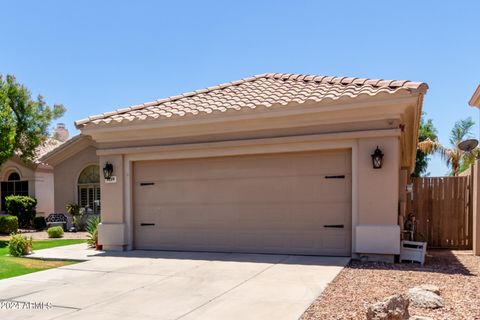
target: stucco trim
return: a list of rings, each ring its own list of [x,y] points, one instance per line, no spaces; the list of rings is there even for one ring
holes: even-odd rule
[[[346,132],[327,134],[293,136],[277,138],[269,138],[242,140],[234,140],[230,141],[160,146],[119,148],[97,150],[97,156],[119,155],[117,154],[133,155],[158,154],[159,159],[169,159],[191,157],[218,156],[263,153],[268,153],[268,149],[273,147],[274,152],[285,152],[283,150],[294,152],[297,151],[303,151],[305,147],[303,144],[314,144],[320,142],[324,142],[331,141],[332,148],[336,149],[334,141],[338,140],[383,137],[395,136],[400,137],[402,133],[400,129],[387,129],[383,130],[377,130]],[[283,146],[280,151],[276,146]],[[245,149],[250,147],[250,150]]]
[[[20,175],[20,180],[30,180],[23,176],[21,169],[15,166],[11,165],[2,170],[3,174],[2,175],[1,181],[7,181],[9,176],[11,173],[15,172]]]
[[[358,160],[359,154],[358,156],[359,151],[358,140],[354,140],[351,147],[351,158],[352,182],[351,180],[352,188],[352,208],[351,206],[352,214],[352,221],[351,225],[352,229],[351,239],[351,243],[352,257],[355,253],[356,241],[356,225],[358,225],[359,215],[358,187],[358,180],[359,182],[358,173]]]

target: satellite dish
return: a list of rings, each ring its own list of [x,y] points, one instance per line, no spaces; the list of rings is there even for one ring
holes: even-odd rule
[[[458,148],[463,151],[468,152],[472,151],[474,149],[478,146],[479,142],[478,140],[474,139],[470,139],[463,141],[458,144]]]

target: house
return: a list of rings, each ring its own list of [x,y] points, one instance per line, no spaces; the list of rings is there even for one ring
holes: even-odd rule
[[[480,108],[480,86],[479,84],[476,90],[469,101],[469,104],[470,106]]]
[[[480,256],[480,193],[479,187],[480,181],[480,160],[477,159],[473,167],[472,173],[473,175],[473,212],[472,229],[473,229],[472,236],[473,250],[474,254]],[[480,86],[479,84],[476,90],[469,101],[469,106],[480,108]]]
[[[53,203],[54,199],[53,188],[53,168],[40,160],[39,159],[52,150],[56,148],[68,139],[68,131],[63,123],[59,123],[54,130],[53,138],[48,139],[36,149],[36,158],[31,162],[26,162],[22,160],[17,156],[13,156],[0,166],[0,211],[5,213],[5,197],[11,195],[19,195],[35,197],[38,202],[36,209],[38,216],[46,216],[54,211]]]
[[[90,137],[85,135],[80,134],[73,137],[58,147],[45,154],[41,159],[53,167],[54,193],[55,196],[53,205],[55,213],[65,213],[67,205],[71,203],[76,203],[89,214],[101,214],[100,191],[100,179],[99,158],[96,153],[97,149],[96,145]]]
[[[89,166],[96,166],[86,197],[100,198],[102,221],[98,237],[106,250],[143,249],[357,256],[361,254],[390,258],[399,253],[400,239],[399,213],[408,175],[414,170],[418,128],[424,95],[428,88],[427,84],[418,82],[288,74],[264,74],[85,118],[74,123],[82,134],[43,157],[44,161],[55,168],[55,210],[60,209],[66,202],[81,198],[80,172]],[[380,155],[384,158],[373,167],[373,155]],[[104,176],[103,169],[113,170],[112,177]]]

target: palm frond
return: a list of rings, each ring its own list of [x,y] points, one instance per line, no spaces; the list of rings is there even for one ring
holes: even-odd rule
[[[475,123],[470,116],[468,118],[455,122],[454,126],[451,131],[449,141],[452,145],[456,147],[458,143],[468,138],[472,135],[472,130],[475,124]]]
[[[423,153],[427,154],[440,153],[444,153],[445,147],[436,140],[432,140],[429,138],[425,139],[425,140],[418,143],[418,147]]]

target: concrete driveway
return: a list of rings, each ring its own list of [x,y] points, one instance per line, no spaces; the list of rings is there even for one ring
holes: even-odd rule
[[[0,319],[104,319],[210,319],[297,319],[311,303],[334,278],[348,262],[348,258],[301,256],[211,253],[135,251],[92,256],[90,250],[84,250],[84,244],[38,251],[37,256],[64,258],[86,258],[90,261],[0,281],[0,315]],[[22,302],[52,304],[52,308],[18,309],[32,306]]]

